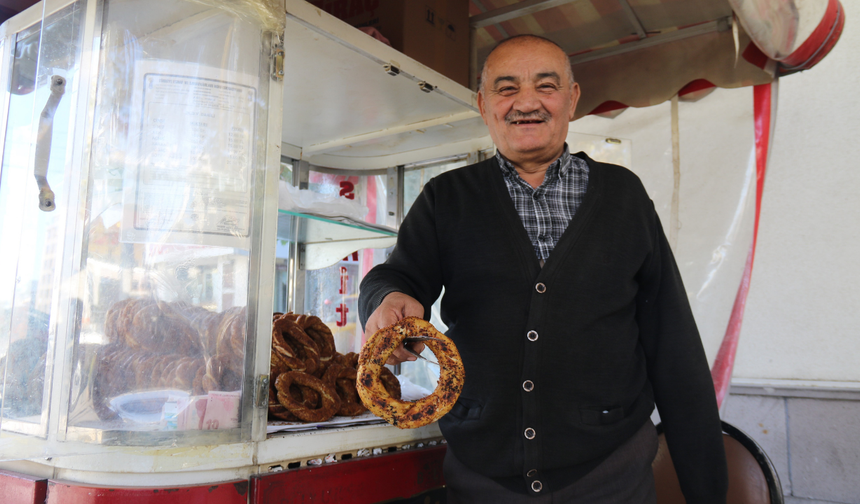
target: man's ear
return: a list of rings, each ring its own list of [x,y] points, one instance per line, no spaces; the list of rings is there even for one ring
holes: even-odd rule
[[[482,90],[479,89],[477,96],[477,103],[479,110],[481,116],[485,124],[488,125],[487,118],[485,114],[484,99]]]
[[[571,101],[569,113],[569,121],[573,121],[574,119],[576,107],[581,94],[580,88],[578,83],[574,82],[571,87]]]

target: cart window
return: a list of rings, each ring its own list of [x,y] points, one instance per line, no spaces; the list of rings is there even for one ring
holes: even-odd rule
[[[12,39],[11,57],[6,108],[5,139],[0,177],[0,273],[0,389],[2,409],[1,430],[42,436],[46,435],[50,385],[50,362],[54,355],[57,327],[66,311],[58,302],[57,289],[61,284],[60,272],[65,256],[65,222],[69,198],[69,181],[65,168],[71,152],[69,145],[74,122],[74,89],[77,83],[80,60],[82,5],[74,3],[44,18],[44,23],[38,23],[20,32]],[[40,190],[48,186],[54,195],[48,200]],[[0,449],[3,455],[15,457],[13,450]],[[40,197],[51,204],[40,211]],[[63,206],[57,210],[54,200]]]

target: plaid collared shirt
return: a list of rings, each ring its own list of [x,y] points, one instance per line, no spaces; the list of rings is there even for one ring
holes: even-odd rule
[[[497,151],[496,157],[502,169],[508,191],[541,263],[547,259],[579,207],[586,192],[588,181],[588,167],[585,161],[570,154],[566,143],[562,155],[548,167],[544,180],[537,189],[533,188],[519,176],[514,166]]]

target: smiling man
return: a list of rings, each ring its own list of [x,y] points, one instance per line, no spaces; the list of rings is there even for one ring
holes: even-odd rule
[[[679,273],[651,201],[638,178],[623,167],[595,162],[583,153],[569,154],[565,141],[580,93],[566,55],[555,43],[532,35],[504,40],[487,56],[478,97],[479,109],[498,151],[493,158],[443,174],[428,182],[399,229],[397,245],[388,260],[371,271],[362,282],[358,309],[368,334],[408,316],[429,317],[430,307],[444,288],[441,316],[466,365],[465,387],[455,407],[438,422],[448,444],[444,470],[449,503],[579,503],[598,504],[655,503],[651,465],[658,441],[650,417],[656,402],[687,503],[726,503],[727,476],[720,424],[710,372]],[[390,363],[416,359],[401,348]]]

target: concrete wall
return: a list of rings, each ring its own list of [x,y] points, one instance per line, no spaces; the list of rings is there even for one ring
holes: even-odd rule
[[[857,195],[860,184],[860,96],[857,85],[860,80],[860,0],[840,0],[846,11],[845,30],[833,51],[814,69],[781,79],[779,86],[779,107],[774,140],[764,193],[756,260],[733,376],[743,378],[860,382],[860,260],[860,206]]]

